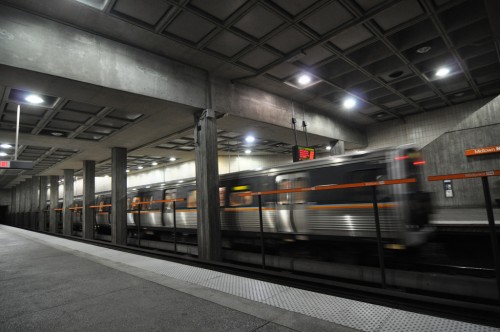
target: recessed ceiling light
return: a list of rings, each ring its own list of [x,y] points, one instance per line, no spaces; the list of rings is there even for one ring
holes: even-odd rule
[[[450,71],[450,69],[446,67],[443,67],[439,68],[436,72],[436,76],[440,77],[444,77],[448,75]]]
[[[176,161],[176,158],[175,157],[171,157],[170,156],[169,161]]]
[[[302,85],[305,85],[310,83],[311,81],[311,77],[308,75],[304,75],[306,74],[302,75],[298,78],[298,83]]]
[[[399,70],[400,71],[395,71],[389,74],[388,76],[392,78],[397,78],[403,75],[404,73],[403,71]]]
[[[250,135],[246,137],[245,140],[246,142],[251,143],[255,141],[255,137]]]
[[[143,169],[143,166],[139,166],[137,167],[139,170]]]
[[[152,162],[153,167],[154,166],[158,165],[158,162]]]
[[[8,144],[4,144],[6,143],[2,144],[1,143],[0,147],[3,148],[7,149],[12,148],[12,145]]]
[[[430,46],[424,46],[419,48],[415,51],[418,53],[423,54],[428,52],[432,49],[431,48]]]
[[[8,155],[8,154],[4,152],[0,152],[0,157],[3,157]]]
[[[353,108],[356,104],[356,100],[352,98],[346,98],[343,103],[344,108],[349,109]]]
[[[326,150],[329,151],[333,148],[329,145],[327,147],[326,145]]]
[[[246,149],[245,152],[245,154],[250,154],[252,151],[250,149]]]
[[[44,101],[40,96],[36,95],[29,95],[24,99],[30,103],[35,104],[39,104],[44,102]]]

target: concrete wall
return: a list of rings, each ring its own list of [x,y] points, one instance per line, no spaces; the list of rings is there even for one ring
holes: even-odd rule
[[[400,120],[394,120],[371,125],[367,129],[368,149],[373,149],[405,144],[414,144],[422,148],[456,126],[467,118],[493,98],[485,98],[487,99],[478,100],[429,112],[407,117],[405,124]]]
[[[500,153],[470,157],[465,157],[465,150],[473,148],[485,147],[495,145],[500,145],[500,96],[493,100],[468,116],[452,129],[447,131],[441,136],[424,147],[423,152],[426,157],[427,163],[425,169],[425,176],[434,175],[494,170],[500,170]],[[467,180],[453,180],[454,198],[444,198],[443,181],[427,183],[427,188],[435,194],[435,203],[439,206],[467,207],[472,206],[484,206],[484,200],[481,179],[471,179]],[[500,177],[490,177],[489,180],[492,197],[500,199]]]
[[[0,206],[5,205],[11,205],[11,191],[9,190],[0,190]]]

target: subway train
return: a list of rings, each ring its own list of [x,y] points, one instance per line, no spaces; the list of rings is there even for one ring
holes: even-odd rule
[[[367,182],[409,178],[417,178],[416,182],[376,187],[382,239],[387,244],[402,245],[406,247],[418,246],[426,242],[433,232],[429,222],[431,211],[430,194],[421,190],[421,169],[425,163],[419,151],[412,147],[405,146],[395,148],[335,156],[253,171],[246,171],[221,175],[219,188],[221,227],[224,238],[257,238],[260,230],[258,200],[257,196],[241,196],[246,193],[313,187],[325,185]],[[263,227],[266,237],[277,241],[352,240],[373,240],[376,236],[372,186],[333,190],[317,190],[289,193],[279,193],[262,196],[262,209]],[[196,185],[194,179],[177,181],[150,188],[136,188],[128,194],[127,226],[132,235],[140,225],[141,233],[163,239],[168,239],[174,228],[173,203],[156,201],[185,197],[185,201],[176,203],[176,227],[179,234],[195,234],[197,225],[196,200]],[[101,207],[96,210],[96,225],[99,232],[109,232],[111,207],[105,206],[111,203],[110,194],[99,194],[95,204]]]

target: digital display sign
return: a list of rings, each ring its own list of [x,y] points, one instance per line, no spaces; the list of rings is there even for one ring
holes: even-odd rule
[[[1,161],[0,159],[0,169],[4,168],[5,169],[26,169],[30,170],[33,169],[33,162],[29,161]]]
[[[293,162],[301,161],[306,160],[311,160],[315,159],[315,149],[313,148],[299,146],[295,145],[297,146],[293,146],[292,151],[293,158]]]

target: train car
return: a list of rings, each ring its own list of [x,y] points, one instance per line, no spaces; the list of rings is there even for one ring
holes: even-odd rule
[[[419,152],[410,146],[337,156],[255,171],[250,171],[221,175],[219,192],[222,230],[227,237],[254,236],[259,230],[259,214],[256,196],[240,196],[246,192],[259,192],[336,184],[380,181],[392,179],[417,178],[421,177],[421,168],[424,163]],[[376,235],[372,201],[373,195],[371,187],[338,190],[283,193],[262,196],[264,232],[267,236],[288,240],[341,239],[373,239]],[[386,242],[415,246],[424,243],[433,231],[429,224],[429,216],[431,212],[430,195],[422,191],[418,182],[377,187],[382,235]],[[182,232],[195,232],[197,226],[195,181],[191,179],[182,183],[173,183],[160,190],[140,189],[129,198],[128,226],[131,230],[139,225],[152,234],[173,231],[173,203],[158,203],[142,204],[139,212],[137,202],[148,202],[174,198],[186,198],[185,202],[177,202],[176,211],[177,229]]]

